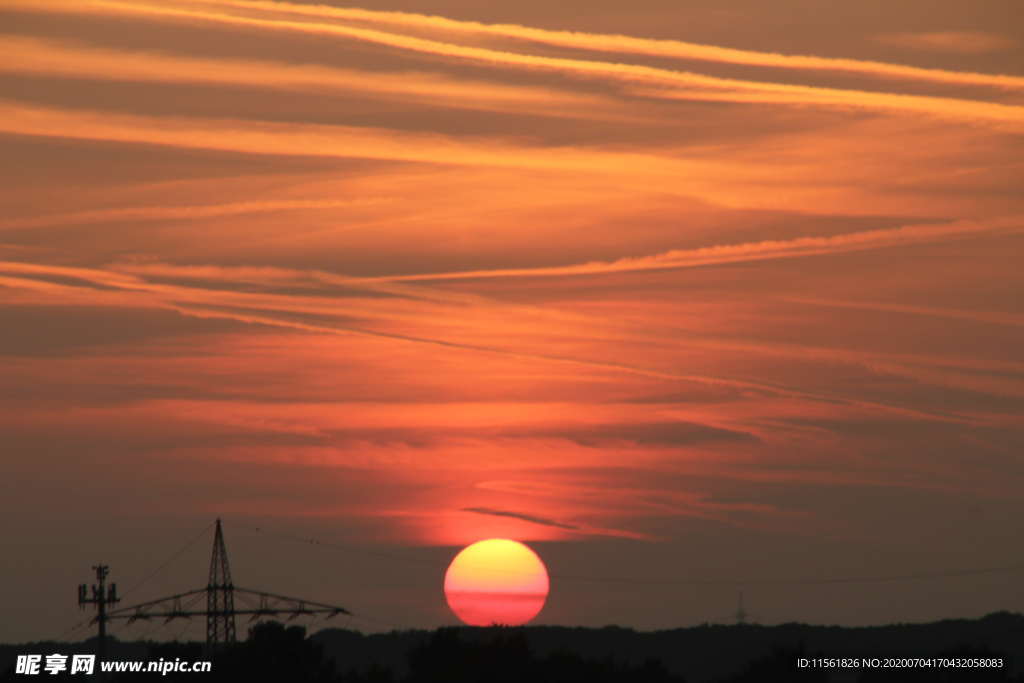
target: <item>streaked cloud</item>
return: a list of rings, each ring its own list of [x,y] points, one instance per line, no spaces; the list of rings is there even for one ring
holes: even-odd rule
[[[268,12],[330,19],[355,20],[402,27],[435,29],[451,32],[490,35],[570,48],[757,66],[861,73],[874,76],[918,79],[961,84],[1024,88],[1024,79],[1009,75],[996,75],[924,68],[866,60],[844,59],[743,50],[671,40],[654,40],[621,35],[549,30],[517,25],[460,21],[434,15],[381,11],[350,7],[337,7],[256,0],[207,0],[208,5],[262,10]],[[981,32],[949,31],[945,32],[898,34],[882,37],[895,43],[961,51],[1005,49],[1013,43],[998,36]]]
[[[654,174],[682,171],[699,165],[643,153],[591,150],[569,147],[540,150],[520,147],[500,139],[471,141],[435,134],[423,134],[363,127],[230,120],[152,117],[117,114],[93,110],[73,110],[36,107],[0,99],[0,133],[161,145],[282,156],[296,155],[342,158],[360,158],[446,164],[459,164],[519,168],[572,170],[595,173],[619,172],[629,166]]]
[[[827,237],[799,238],[785,242],[777,241],[707,247],[691,250],[676,250],[644,257],[635,257],[607,263],[592,263],[531,269],[508,269],[454,273],[440,273],[380,278],[389,281],[471,279],[494,277],[534,277],[580,275],[693,267],[768,259],[786,258],[901,246],[909,244],[930,242],[992,231],[1007,231],[1017,233],[1024,228],[1024,218],[1009,217],[985,224],[967,222],[933,225],[917,225]]]
[[[875,39],[882,43],[919,50],[967,54],[995,52],[1009,50],[1017,45],[1013,41],[997,34],[978,31],[934,31],[926,32],[892,33],[879,35]]]
[[[243,86],[255,88],[324,94],[329,92],[348,93],[356,92],[406,102],[412,101],[478,110],[528,112],[541,116],[602,118],[624,121],[639,118],[620,103],[600,96],[559,92],[551,88],[504,86],[477,80],[460,80],[429,72],[387,74],[304,64],[232,59],[201,59],[144,52],[94,48],[63,42],[0,36],[0,48],[9,56],[0,66],[0,72],[126,81]]]
[[[852,90],[725,78],[619,62],[613,63],[572,58],[553,57],[462,45],[383,31],[331,23],[259,18],[173,7],[96,0],[88,5],[54,5],[45,8],[66,11],[86,11],[91,7],[101,11],[199,20],[228,25],[341,37],[423,53],[513,67],[548,70],[583,76],[600,76],[643,86],[637,93],[650,97],[663,97],[743,103],[806,104],[915,112],[959,119],[986,121],[1016,129],[1024,118],[1024,108],[1001,103],[907,94]],[[666,90],[666,86],[684,86],[686,90]]]
[[[535,524],[569,530],[577,530],[580,528],[575,525],[562,523],[557,521],[535,516],[503,510],[499,510],[483,507],[471,507],[461,509],[466,512],[503,517],[508,517],[518,519]]]
[[[195,219],[269,212],[286,212],[292,210],[327,209],[372,203],[372,200],[280,200],[264,202],[238,202],[215,205],[129,207],[46,215],[0,221],[0,230],[17,230],[69,224],[89,224],[146,220],[150,221]]]

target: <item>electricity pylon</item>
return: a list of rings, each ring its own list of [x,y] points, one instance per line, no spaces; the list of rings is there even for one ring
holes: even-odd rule
[[[734,616],[737,624],[744,624],[750,615],[744,608],[743,591],[739,591],[738,606]]]
[[[207,625],[206,644],[209,649],[215,649],[236,642],[236,616],[251,615],[250,622],[262,617],[286,615],[292,620],[300,616],[325,615],[327,619],[340,614],[352,614],[342,607],[259,591],[235,587],[233,583],[220,519],[217,519],[207,587],[108,611],[107,606],[119,601],[114,583],[104,595],[104,581],[109,569],[104,565],[96,566],[99,588],[93,586],[93,599],[85,599],[85,584],[79,587],[79,604],[97,604],[98,614],[92,621],[99,624],[100,648],[104,647],[106,624],[109,620],[124,619],[128,623],[162,617],[166,623],[178,618],[205,617]],[[257,608],[236,609],[233,603],[236,595],[257,599]],[[206,598],[206,610],[190,610],[184,600],[191,598],[190,604],[196,602],[203,594]],[[97,602],[98,595],[106,596]]]
[[[236,641],[234,598],[234,587],[232,583],[230,569],[220,519],[216,519],[216,527],[211,559],[207,592],[206,639],[209,646],[216,647],[224,643],[232,643]]]

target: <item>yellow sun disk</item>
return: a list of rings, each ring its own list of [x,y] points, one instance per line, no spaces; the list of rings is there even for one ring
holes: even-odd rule
[[[508,539],[491,539],[476,543],[462,550],[452,562],[446,574],[444,588],[448,604],[461,620],[471,625],[485,625],[496,623],[515,625],[528,622],[540,612],[548,594],[549,581],[546,569],[538,556],[525,545]]]

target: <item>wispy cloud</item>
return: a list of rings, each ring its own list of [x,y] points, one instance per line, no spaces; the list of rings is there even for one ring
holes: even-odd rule
[[[424,28],[518,39],[569,48],[757,66],[808,70],[841,71],[870,75],[970,85],[985,85],[1010,88],[1024,88],[1024,79],[1019,76],[987,74],[924,68],[876,61],[786,54],[737,49],[673,40],[659,40],[620,35],[548,30],[514,24],[489,24],[414,13],[381,11],[347,7],[336,7],[256,0],[205,0],[209,5],[261,10],[286,14],[345,20],[355,20],[407,27]],[[894,35],[915,40],[923,45],[996,48],[1005,48],[1010,42],[990,34],[955,31]]]
[[[879,301],[854,301],[835,299],[824,299],[809,297],[791,298],[791,300],[798,303],[827,307],[846,308],[874,311],[902,313],[914,315],[929,316],[974,322],[1021,327],[1024,326],[1024,315],[1003,312],[954,309]]]
[[[381,327],[375,320],[409,324],[441,313],[418,304],[381,308],[377,302],[350,298],[327,302],[320,297],[264,293],[153,282],[126,273],[0,261],[0,273],[7,272],[15,276],[0,276],[0,283],[17,290],[39,293],[42,298],[33,303],[74,302],[90,305],[110,305],[164,308],[192,317],[226,320],[289,330],[383,340],[435,348],[597,370],[716,387],[728,387],[773,396],[830,404],[840,404],[927,420],[978,423],[978,416],[923,410],[893,402],[872,401],[833,392],[804,391],[793,386],[726,375],[677,372],[617,360],[525,350],[495,340],[493,334],[480,342],[467,341],[458,336],[428,335],[415,326]],[[710,435],[733,440],[749,440],[750,434],[711,428]],[[611,437],[628,435],[630,430],[606,430]],[[678,425],[673,425],[667,433],[678,442]],[[680,426],[689,441],[696,434],[685,425]],[[646,438],[657,441],[657,429]]]
[[[481,138],[477,140],[431,133],[416,133],[377,128],[336,125],[264,122],[239,119],[233,120],[131,115],[97,111],[37,107],[0,99],[0,131],[17,134],[175,146],[183,148],[220,150],[265,155],[379,159],[444,164],[583,171],[594,173],[620,173],[630,167],[656,174],[699,168],[700,164],[674,160],[645,153],[627,152],[620,153],[584,148],[517,145],[500,138]]]
[[[1016,46],[1016,42],[997,34],[979,31],[935,31],[924,32],[886,33],[875,37],[878,42],[912,49],[963,54],[974,54],[995,52],[1008,50]],[[1012,81],[1021,81],[1018,77]],[[1019,83],[1012,85],[1019,87]]]
[[[358,93],[405,103],[422,103],[475,110],[524,113],[540,116],[635,121],[647,119],[615,99],[594,94],[564,92],[551,88],[495,84],[481,80],[461,79],[430,72],[389,73],[338,68],[306,63],[296,64],[282,61],[199,58],[140,51],[118,50],[85,46],[71,42],[6,36],[0,36],[0,49],[9,57],[0,64],[0,72],[120,81],[242,86],[260,89],[296,91],[320,95],[327,93]]]
[[[768,241],[698,248],[689,250],[674,250],[649,256],[628,258],[607,262],[592,262],[574,265],[515,269],[500,269],[442,273],[430,273],[376,278],[385,281],[434,281],[468,279],[567,276],[579,276],[610,273],[673,269],[772,259],[790,258],[892,247],[961,238],[992,232],[1004,231],[1014,233],[1024,230],[1024,217],[1007,217],[985,221],[964,220],[938,224],[909,225],[896,228],[866,231],[826,237],[804,237],[782,241]]]
[[[339,208],[369,205],[379,203],[380,199],[310,200],[281,200],[234,202],[222,204],[184,206],[148,206],[128,207],[50,214],[14,219],[0,220],[0,230],[16,230],[74,224],[85,224],[108,223],[123,221],[139,221],[186,220],[271,212],[280,212]]]
[[[874,110],[917,112],[938,117],[985,122],[1011,129],[1024,127],[1024,108],[1019,106],[976,100],[856,90],[723,78],[634,64],[554,57],[463,45],[370,29],[332,23],[286,19],[266,19],[190,9],[133,4],[106,0],[95,0],[87,5],[46,5],[47,10],[57,8],[63,11],[102,11],[174,18],[188,18],[226,25],[245,26],[272,30],[336,36],[423,53],[513,67],[549,70],[589,77],[599,76],[643,86],[638,92],[646,96],[701,100],[852,107]]]
[[[542,517],[521,513],[484,507],[466,507],[461,510],[478,514],[512,518],[517,519],[535,524],[568,530],[579,530],[579,526],[560,522]]]

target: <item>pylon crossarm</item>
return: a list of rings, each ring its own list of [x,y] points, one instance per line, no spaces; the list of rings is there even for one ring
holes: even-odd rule
[[[236,595],[241,594],[245,596],[254,596],[260,599],[261,608],[268,607],[266,600],[270,599],[292,603],[294,607],[285,608],[276,605],[271,608],[282,612],[291,613],[323,613],[332,612],[331,617],[340,614],[351,615],[350,611],[342,607],[323,603],[314,602],[300,598],[279,595],[262,591],[235,587],[234,591]],[[241,614],[245,612],[238,609],[237,613]]]
[[[138,620],[147,620],[152,617],[144,611],[140,609],[133,614],[128,617],[128,623],[130,624]]]
[[[126,619],[133,621],[159,616],[158,610],[174,604],[184,598],[201,594],[205,594],[207,589],[202,588],[133,605],[108,611],[107,618],[112,619]],[[167,613],[180,611],[172,608],[165,611],[164,617]]]
[[[288,609],[277,609],[273,610],[235,610],[235,614],[240,615],[271,616],[277,616],[287,614],[309,615],[320,614],[330,614],[332,610],[326,609],[321,609],[305,610],[301,611]]]
[[[326,614],[328,618],[341,614],[350,614],[349,612],[336,608],[314,608],[294,609],[290,608],[268,609],[237,609],[232,612],[236,615],[252,615],[257,618],[261,616],[275,616],[288,615],[292,618],[299,616]],[[206,610],[170,610],[148,612],[143,615],[129,615],[129,614],[109,616],[108,619],[125,619],[130,622],[138,620],[158,618],[170,619],[205,616],[209,616],[210,612]]]

